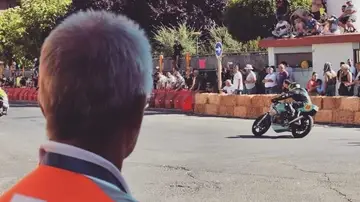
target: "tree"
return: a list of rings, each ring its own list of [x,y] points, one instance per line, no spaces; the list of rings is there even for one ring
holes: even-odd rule
[[[79,0],[73,0],[71,12],[91,8],[96,10],[101,9],[123,14],[139,23],[146,31],[149,36],[153,36],[159,26],[164,26],[168,27],[173,26],[177,26],[179,22],[185,22],[188,26],[197,30],[217,24],[222,24],[222,14],[226,6],[226,0],[179,0],[175,1],[171,0],[96,0],[91,0],[87,1]]]
[[[178,39],[180,43],[183,47],[184,48],[184,52],[188,52],[191,54],[195,54],[196,52],[196,44],[197,40],[196,37],[197,37],[195,29],[189,28],[188,27],[186,23],[180,23],[176,26],[168,27],[162,26],[157,28],[157,32],[155,33],[154,34],[154,39],[158,45],[154,50],[156,55],[157,54],[162,54],[166,56],[170,56],[173,55],[174,49],[173,51],[173,46],[176,39]]]
[[[246,41],[255,39],[259,37],[263,38],[271,35],[271,32],[274,28],[276,22],[275,9],[275,0],[231,0],[228,5],[225,12],[225,23],[229,30],[229,31],[234,38],[241,41]],[[290,3],[293,11],[297,8],[309,8],[311,1],[307,0],[291,0]]]
[[[24,66],[28,66],[34,58],[38,57],[40,53],[41,45],[52,29],[56,26],[58,18],[66,13],[71,0],[22,0],[20,7],[11,8],[5,11],[0,14],[0,50],[4,53],[1,58],[7,62],[10,62],[14,59],[18,63]]]

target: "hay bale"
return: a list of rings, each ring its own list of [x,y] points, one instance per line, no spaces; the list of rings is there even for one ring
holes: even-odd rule
[[[208,104],[208,98],[209,94],[207,93],[196,93],[195,96],[195,104]]]
[[[198,114],[205,114],[205,112],[206,104],[195,104],[194,108],[194,112]]]
[[[219,107],[218,105],[212,104],[206,104],[205,107],[205,114],[210,115],[218,115]]]
[[[247,116],[247,107],[243,106],[236,106],[234,110],[234,115],[235,117],[246,118]]]
[[[314,118],[315,122],[320,123],[331,123],[333,119],[333,111],[331,110],[319,110],[315,116]]]
[[[247,118],[256,118],[263,114],[263,107],[248,107],[247,110]]]
[[[223,116],[232,116],[230,117],[234,116],[235,106],[220,106],[219,109],[218,115]]]
[[[355,113],[350,111],[338,110],[333,110],[333,112],[332,123],[343,124],[353,124],[354,120],[354,117]]]
[[[313,104],[319,107],[319,109],[322,109],[323,101],[323,96],[311,96],[311,100]]]
[[[271,99],[275,98],[275,97],[279,95],[272,95],[268,94],[270,95],[254,95],[251,100],[251,106],[254,107],[269,107],[271,104]]]
[[[251,106],[251,100],[254,95],[240,95],[236,96],[236,106]]]
[[[262,113],[264,114],[270,111],[270,107],[263,107],[262,110],[263,108]]]
[[[341,97],[340,100],[339,108],[337,109],[348,111],[355,112],[359,111],[360,107],[360,102],[358,97]]]
[[[220,106],[236,106],[236,97],[238,96],[234,95],[221,95],[220,98]]]
[[[354,117],[354,124],[359,125],[360,125],[360,112],[355,112]]]
[[[220,103],[220,96],[223,96],[215,93],[211,93],[209,94],[208,95],[208,104],[210,104],[219,105]]]
[[[322,109],[327,110],[335,110],[339,108],[341,100],[341,97],[339,96],[330,97],[324,96],[322,100],[323,101],[322,104]]]

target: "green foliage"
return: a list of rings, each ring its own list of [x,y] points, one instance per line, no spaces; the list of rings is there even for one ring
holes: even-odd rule
[[[58,17],[66,14],[68,7],[71,3],[71,0],[21,0],[21,6],[9,9],[0,14],[0,38],[2,42],[0,45],[0,50],[4,51],[1,59],[9,62],[13,59],[20,64],[27,66],[30,64],[33,59],[39,56],[41,45],[52,29],[56,26]]]
[[[276,18],[275,13],[276,11],[275,0],[230,0],[228,3],[227,8],[225,12],[225,23],[229,30],[229,31],[234,38],[240,41],[247,41],[255,39],[258,37],[264,38],[270,36],[276,22]],[[310,8],[311,0],[290,0],[290,9],[293,11],[299,8]]]
[[[155,50],[155,54],[164,54],[164,56],[172,56],[174,49],[173,51],[173,46],[176,39],[180,42],[184,49],[184,52],[188,52],[192,54],[196,54],[196,50],[197,34],[195,30],[196,29],[189,28],[186,23],[179,23],[179,25],[178,26],[164,27],[166,26],[157,27],[157,31],[154,34],[154,39],[158,45],[156,46]]]

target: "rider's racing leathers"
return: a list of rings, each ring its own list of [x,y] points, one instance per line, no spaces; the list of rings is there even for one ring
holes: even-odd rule
[[[311,100],[309,96],[307,91],[303,88],[293,88],[295,89],[291,89],[287,92],[282,93],[279,97],[272,99],[272,102],[274,102],[282,100],[289,98],[292,98],[294,101],[290,103],[285,105],[286,109],[292,118],[294,118],[296,110],[299,108],[304,107],[306,103],[307,104],[311,103]]]

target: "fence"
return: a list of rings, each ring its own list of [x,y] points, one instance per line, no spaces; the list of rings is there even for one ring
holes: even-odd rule
[[[226,66],[227,62],[232,62],[235,64],[239,64],[241,68],[242,67],[243,67],[247,64],[251,64],[255,67],[264,67],[269,64],[268,63],[268,56],[266,52],[255,52],[251,53],[246,53],[230,55],[224,55],[222,61],[223,66]],[[190,62],[190,66],[195,69],[199,69],[200,68],[199,63],[200,59],[205,61],[205,69],[213,69],[211,70],[217,69],[217,60],[215,56],[192,56]],[[164,67],[163,71],[171,71],[172,69],[172,63],[173,61],[171,57],[166,57],[168,58],[164,58],[163,63]],[[180,69],[185,69],[185,65],[186,65],[184,56],[180,59],[181,63]],[[153,61],[154,66],[159,66],[159,59],[157,58],[156,57]]]

